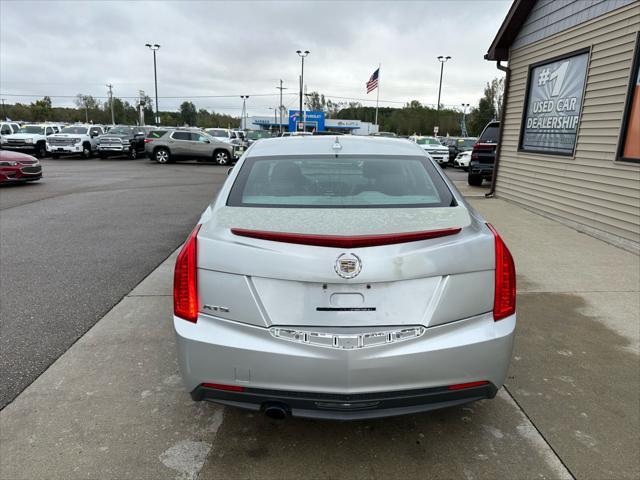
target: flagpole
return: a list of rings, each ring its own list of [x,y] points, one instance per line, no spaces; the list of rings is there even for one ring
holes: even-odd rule
[[[379,129],[378,122],[378,109],[379,101],[380,81],[380,71],[381,63],[379,63],[378,74],[378,79],[377,94],[376,103],[375,118],[375,122],[374,122]]]

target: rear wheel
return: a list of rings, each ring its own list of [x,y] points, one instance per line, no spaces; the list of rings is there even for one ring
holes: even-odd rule
[[[42,143],[36,144],[35,155],[37,158],[41,158],[45,157],[47,152],[46,149],[46,144]]]
[[[91,146],[89,143],[84,143],[83,145],[83,149],[81,153],[81,157],[84,159],[89,159],[91,156],[92,155]]]
[[[468,184],[472,186],[481,186],[483,180],[481,175],[477,175],[469,173],[468,178]]]
[[[164,148],[158,148],[154,153],[154,158],[158,164],[165,164],[169,163],[170,159],[170,153],[168,149]]]
[[[218,165],[225,165],[229,164],[230,160],[230,156],[228,152],[225,150],[217,150],[214,154],[214,159]]]

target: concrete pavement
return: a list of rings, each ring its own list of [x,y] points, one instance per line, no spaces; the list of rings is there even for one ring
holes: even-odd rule
[[[507,387],[493,400],[419,415],[357,423],[333,423],[291,418],[279,423],[249,412],[192,402],[178,380],[171,323],[171,258],[154,271],[5,409],[0,414],[0,478],[114,478],[452,478],[480,479],[487,478],[637,478],[640,474],[637,454],[639,423],[638,351],[640,263],[638,257],[497,199],[484,200],[480,188],[468,193],[471,202],[502,233],[517,261],[519,285],[519,328]]]

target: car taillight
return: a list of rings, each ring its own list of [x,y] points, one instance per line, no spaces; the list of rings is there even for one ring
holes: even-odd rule
[[[176,261],[174,273],[174,315],[188,321],[195,323],[197,322],[199,303],[197,287],[197,236],[201,225],[199,224],[194,228],[180,252]]]
[[[154,140],[151,138],[145,138],[144,141],[144,143],[150,143]]]
[[[515,313],[516,303],[516,276],[514,260],[506,245],[493,226],[487,223],[488,228],[492,231],[495,241],[495,286],[493,316],[495,321],[503,319]]]

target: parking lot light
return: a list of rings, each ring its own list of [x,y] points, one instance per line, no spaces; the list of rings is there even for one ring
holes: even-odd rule
[[[444,63],[445,63],[453,57],[449,56],[438,56],[437,58],[441,65],[440,77],[439,86],[437,106],[437,112],[436,125],[439,129],[439,116],[440,108],[441,92],[443,75],[443,71]]]
[[[155,93],[155,103],[156,114],[155,116],[156,124],[157,126],[160,122],[159,116],[158,101],[157,75],[156,58],[156,51],[160,48],[160,44],[152,44],[148,43],[144,45],[153,51],[154,71]]]
[[[303,102],[304,68],[304,59],[310,52],[307,50],[304,51],[298,50],[296,52],[301,58],[301,73],[300,82],[299,105],[299,114],[302,119],[303,106]],[[304,120],[303,118],[303,130],[305,129]]]

